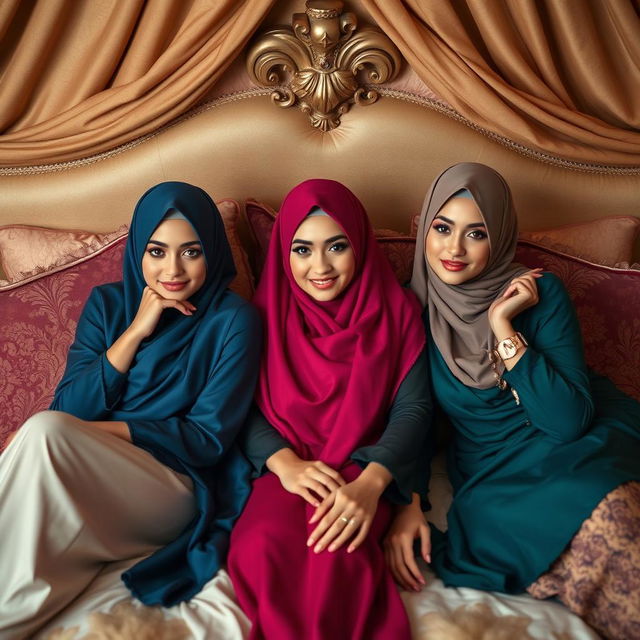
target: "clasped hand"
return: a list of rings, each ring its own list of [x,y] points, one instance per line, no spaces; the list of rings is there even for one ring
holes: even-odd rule
[[[314,546],[314,552],[319,553],[325,549],[332,552],[338,549],[350,539],[351,541],[346,552],[351,553],[356,550],[365,539],[370,529],[375,515],[382,490],[366,480],[362,473],[358,478],[340,487],[327,496],[317,508],[309,523],[319,523],[307,539],[307,546]]]

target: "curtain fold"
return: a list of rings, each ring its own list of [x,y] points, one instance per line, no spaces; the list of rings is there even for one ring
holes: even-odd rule
[[[362,0],[362,4],[396,45],[423,82],[468,120],[494,133],[531,148],[579,162],[630,166],[640,164],[640,17],[634,0],[432,0]]]
[[[243,47],[276,0],[91,0],[87,2],[66,0],[2,0],[0,11],[0,34],[4,34],[0,51],[0,165],[13,166],[66,161],[105,151],[155,130],[188,110],[210,89]]]
[[[0,9],[0,165],[15,166],[66,161],[105,151],[155,130],[192,108],[213,86],[262,21],[276,0],[1,0]],[[529,148],[578,162],[625,166],[640,165],[640,14],[637,0],[381,0],[359,0],[382,29],[392,39],[424,83],[471,123]]]

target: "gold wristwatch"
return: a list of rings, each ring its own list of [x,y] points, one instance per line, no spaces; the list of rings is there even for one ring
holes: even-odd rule
[[[495,351],[502,361],[508,360],[516,356],[519,350],[524,347],[529,346],[523,335],[519,331],[513,336],[509,337],[497,343]]]

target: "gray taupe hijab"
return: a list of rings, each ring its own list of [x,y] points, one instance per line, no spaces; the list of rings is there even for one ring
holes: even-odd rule
[[[430,328],[435,343],[454,376],[467,386],[484,389],[494,386],[495,380],[488,356],[488,350],[494,347],[495,340],[488,321],[488,308],[514,277],[528,271],[524,266],[513,263],[517,239],[517,220],[509,187],[501,175],[489,167],[476,163],[460,163],[449,168],[435,179],[425,199],[418,228],[411,286],[424,306],[428,307]],[[464,189],[471,194],[483,217],[489,237],[490,257],[484,271],[474,279],[459,285],[446,285],[430,268],[424,256],[425,237],[439,211],[453,195]]]

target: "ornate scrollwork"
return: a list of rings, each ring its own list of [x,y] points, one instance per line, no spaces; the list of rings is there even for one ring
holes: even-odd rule
[[[273,29],[260,36],[249,49],[247,56],[247,70],[258,85],[275,87],[270,97],[278,106],[289,107],[298,103],[303,112],[307,113],[313,126],[325,132],[340,125],[340,116],[348,111],[352,104],[369,105],[379,98],[376,90],[362,85],[380,84],[394,78],[398,73],[401,63],[400,53],[389,39],[379,30],[366,27],[356,33],[357,19],[353,13],[343,11],[343,2],[339,0],[307,0],[306,12],[293,15],[292,26]]]

